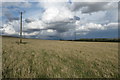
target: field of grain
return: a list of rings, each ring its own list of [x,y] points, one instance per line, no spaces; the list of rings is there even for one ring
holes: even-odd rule
[[[30,39],[26,39],[22,40],[24,41],[23,45],[18,43],[19,39],[17,38],[3,37],[2,40],[2,65],[3,78],[105,78],[113,78],[117,77],[118,71],[118,43],[102,42],[82,42],[66,41],[46,40]]]

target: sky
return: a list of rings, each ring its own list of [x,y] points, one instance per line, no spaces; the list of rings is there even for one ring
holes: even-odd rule
[[[0,13],[0,25],[1,23],[0,29],[1,35],[19,36],[20,26],[20,13],[22,10],[23,14],[23,37],[30,38],[49,39],[56,39],[71,40],[83,38],[117,38],[118,36],[118,15],[119,13],[118,8],[118,4],[117,0],[113,2],[112,0],[106,2],[102,0],[98,2],[97,0],[93,0],[93,2],[88,1],[84,0],[82,2],[78,1],[70,0],[63,0],[65,1],[60,0],[54,1],[56,0],[42,0],[33,2],[28,0],[23,0],[25,1],[18,1],[20,2],[14,1],[10,2],[6,1],[2,2],[2,6],[0,6],[0,9],[2,9],[2,13]]]

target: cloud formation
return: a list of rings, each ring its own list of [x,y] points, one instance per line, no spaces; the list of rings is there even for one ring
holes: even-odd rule
[[[90,13],[100,11],[105,11],[105,10],[117,8],[117,4],[116,6],[117,3],[101,2],[74,2],[71,7],[70,7],[72,11],[79,11],[77,10],[81,9],[81,12],[84,13]]]
[[[81,36],[90,35],[88,34],[94,32],[95,35],[97,30],[99,32],[113,30],[117,30],[118,27],[117,22],[117,17],[119,17],[115,15],[117,15],[117,3],[109,2],[74,2],[70,3],[66,2],[48,2],[44,1],[46,2],[32,3],[28,3],[30,2],[24,3],[15,3],[7,4],[5,2],[3,6],[4,10],[3,15],[8,21],[7,23],[3,24],[3,29],[2,27],[3,33],[4,34],[19,35],[19,20],[18,16],[20,16],[13,13],[16,9],[20,9],[19,5],[23,5],[24,6],[20,8],[26,9],[25,8],[27,9],[29,13],[26,12],[25,14],[29,14],[31,11],[31,13],[35,11],[35,9],[40,10],[40,14],[39,12],[35,14],[30,16],[26,16],[25,17],[23,20],[23,34],[27,36],[27,37],[44,38],[46,39],[55,38],[73,39],[74,38],[74,34],[76,31],[77,36]],[[39,15],[36,17],[31,17],[31,16],[35,16],[33,15]],[[33,5],[36,4],[36,6],[30,6]],[[9,10],[14,9],[11,11]],[[110,36],[113,37],[115,36]],[[38,8],[40,9],[37,9]]]
[[[35,21],[35,20],[31,18],[29,18],[25,19],[26,24],[27,23],[30,23],[34,21]]]

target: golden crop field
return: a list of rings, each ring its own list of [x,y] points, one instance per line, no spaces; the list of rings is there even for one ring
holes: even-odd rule
[[[3,78],[116,78],[118,74],[118,43],[112,42],[84,42],[66,41],[48,40],[28,39],[23,39],[24,43],[23,44],[19,44],[18,42],[19,40],[18,38],[4,37],[2,39],[2,46],[3,50],[2,57],[2,66]]]

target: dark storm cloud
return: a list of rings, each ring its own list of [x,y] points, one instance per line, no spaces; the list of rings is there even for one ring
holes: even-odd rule
[[[25,20],[26,23],[30,23],[36,20],[29,18],[28,18],[26,19]]]
[[[31,33],[36,31],[40,31],[40,29],[26,29],[28,30],[23,30],[23,32],[27,33]]]
[[[49,29],[56,30],[57,32],[62,33],[67,31],[72,28],[73,28],[73,23],[69,23],[71,22],[69,21],[64,22],[66,21],[62,21],[58,22],[55,22],[47,24],[50,25],[46,28]]]
[[[73,11],[79,11],[77,10],[81,9],[82,13],[90,13],[99,11],[103,11],[111,7],[108,7],[107,3],[108,5],[108,2],[74,2],[71,9]]]
[[[76,20],[80,20],[80,17],[76,16],[74,16],[75,21]]]
[[[19,20],[19,18],[17,17],[13,17],[8,19],[10,20],[8,21]]]
[[[74,29],[75,27],[75,22],[81,19],[79,18],[81,17],[75,16],[72,18],[71,18],[61,21],[56,21],[48,23],[46,21],[45,24],[49,25],[45,28],[48,29],[56,30],[58,33],[61,33],[69,31],[70,29]]]
[[[72,18],[69,19],[75,21],[76,20],[80,20],[80,17],[76,16],[75,16]]]
[[[35,28],[37,29],[31,29],[23,30],[23,32],[28,33],[38,32],[44,30],[48,30],[46,29],[41,29]]]

